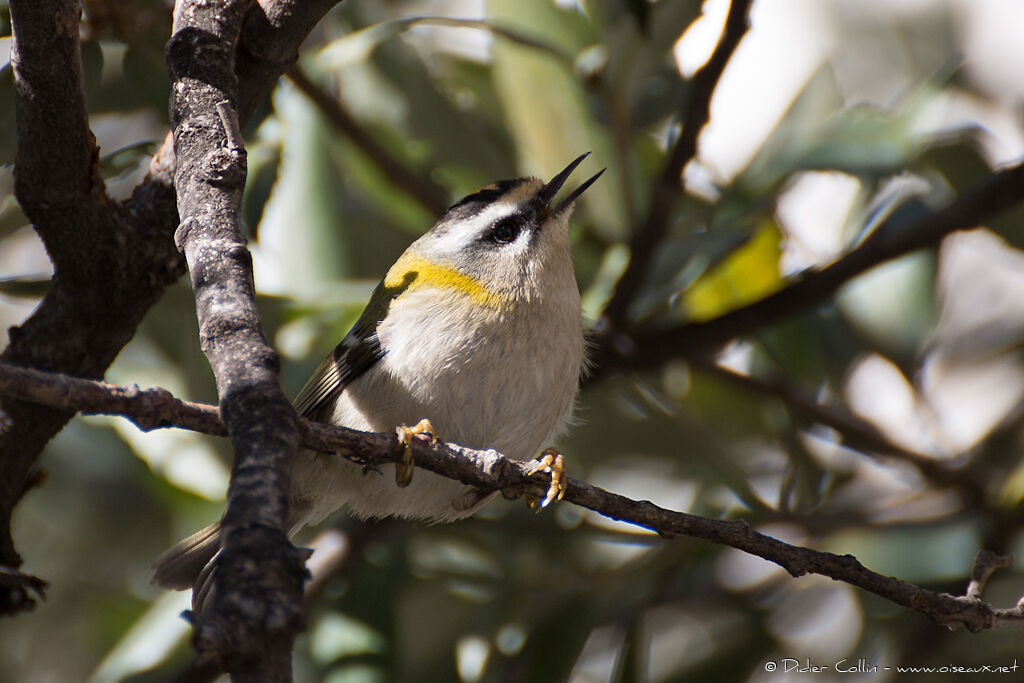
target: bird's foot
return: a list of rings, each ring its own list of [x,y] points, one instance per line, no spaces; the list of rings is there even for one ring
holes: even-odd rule
[[[540,499],[530,494],[526,495],[527,506],[531,509],[539,511],[547,507],[553,502],[563,498],[565,491],[566,470],[563,457],[556,448],[548,448],[543,451],[533,467],[527,474],[532,475],[542,471],[550,474],[550,485],[544,498]]]
[[[431,445],[437,442],[434,428],[428,419],[425,418],[411,428],[405,425],[397,426],[396,431],[399,441],[404,446],[402,461],[396,464],[396,485],[401,488],[407,487],[411,483],[414,467],[412,448],[413,439],[420,435],[429,435]]]

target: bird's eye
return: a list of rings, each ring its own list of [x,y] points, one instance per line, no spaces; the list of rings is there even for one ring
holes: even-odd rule
[[[515,240],[521,229],[521,225],[519,221],[513,218],[506,218],[494,225],[491,230],[490,236],[494,242],[501,244],[507,244]]]

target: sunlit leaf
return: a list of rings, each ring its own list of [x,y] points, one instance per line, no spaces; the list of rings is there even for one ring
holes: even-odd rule
[[[782,288],[784,283],[780,274],[779,261],[781,254],[781,231],[775,223],[766,221],[751,236],[749,240],[727,257],[724,261],[702,276],[683,293],[682,305],[693,321],[709,320],[729,311],[758,300]]]
[[[168,659],[176,647],[185,641],[190,627],[179,615],[190,605],[187,594],[169,591],[153,602],[149,608],[131,627],[109,652],[93,673],[91,681],[118,681],[161,664]]]

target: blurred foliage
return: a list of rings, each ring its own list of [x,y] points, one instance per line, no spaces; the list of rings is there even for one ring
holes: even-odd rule
[[[855,279],[828,305],[787,318],[731,345],[719,361],[764,383],[759,391],[736,383],[713,367],[672,363],[656,372],[592,383],[581,396],[578,428],[561,444],[574,475],[628,496],[711,517],[741,518],[783,540],[855,555],[872,568],[934,589],[962,593],[975,550],[1020,551],[1024,470],[1020,463],[1024,322],[1024,221],[1018,209],[981,230],[949,238],[940,251],[911,255]],[[874,665],[1010,665],[1020,648],[1017,632],[952,633],[872,595],[817,577],[792,578],[773,565],[709,543],[658,537],[562,504],[540,516],[498,500],[473,519],[445,526],[335,522],[355,543],[357,556],[325,584],[296,648],[297,681],[689,681],[782,680],[764,666],[785,657],[831,667],[815,680],[837,679],[836,661]],[[754,28],[731,63],[675,217],[631,312],[633,321],[663,327],[712,318],[770,294],[804,271],[831,263],[874,230],[897,231],[1022,153],[1021,94],[992,87],[987,71],[969,61],[971,13],[1000,11],[967,2],[867,3],[755,3]],[[387,156],[458,197],[498,178],[553,173],[582,151],[593,151],[586,168],[609,170],[580,203],[573,223],[577,268],[587,316],[595,320],[628,259],[627,235],[642,218],[689,94],[686,42],[717,33],[726,2],[494,0],[479,2],[349,0],[328,15],[304,46],[299,66],[346,110]],[[230,456],[225,442],[176,432],[140,433],[122,420],[77,419],[50,445],[42,461],[50,478],[17,509],[15,535],[28,570],[51,581],[50,599],[33,613],[0,625],[0,681],[169,681],[189,660],[183,598],[148,586],[150,560],[165,546],[220,515]],[[285,360],[283,381],[291,395],[357,316],[377,279],[433,217],[285,78],[246,128],[250,173],[245,206],[265,324]],[[145,172],[148,155],[166,131],[167,80],[162,55],[170,24],[170,1],[87,0],[81,30],[88,99],[110,189],[123,197]],[[198,349],[191,295],[184,281],[166,293],[108,374],[109,381],[163,386],[192,401],[216,399],[209,368]],[[46,261],[11,193],[15,134],[11,69],[0,77],[0,293],[4,328],[26,315],[45,288]],[[960,457],[961,481],[934,483],[892,454],[862,452],[794,397],[876,427],[884,439],[942,461]],[[1020,572],[997,573],[985,597],[999,606],[1012,606],[1024,591]],[[787,21],[795,27],[786,62],[764,47]],[[803,35],[828,36],[816,57]],[[882,670],[872,680],[898,680]]]

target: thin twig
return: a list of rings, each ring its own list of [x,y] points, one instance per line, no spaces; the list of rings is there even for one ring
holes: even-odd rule
[[[338,100],[312,82],[300,67],[294,66],[286,74],[297,88],[313,102],[332,126],[361,151],[381,172],[395,188],[407,194],[435,216],[442,214],[449,204],[447,191],[425,174],[417,173],[409,168],[369,135],[349,113]]]
[[[972,568],[970,582],[965,593],[965,597],[975,600],[980,600],[989,579],[997,569],[1011,567],[1014,561],[1014,555],[999,555],[987,549],[982,549],[977,554]]]
[[[953,486],[964,489],[969,498],[978,499],[983,496],[985,486],[972,477],[965,477],[961,465],[967,456],[961,456],[940,460],[897,444],[883,434],[872,424],[839,407],[823,405],[779,379],[765,379],[743,374],[704,359],[697,359],[691,362],[698,368],[753,393],[773,397],[817,423],[835,430],[842,436],[844,444],[863,451],[870,455],[877,455],[900,460],[911,465],[930,481],[938,485]]]
[[[634,229],[630,244],[630,260],[604,312],[602,324],[609,331],[621,330],[627,326],[628,310],[639,290],[647,273],[651,258],[667,232],[672,218],[672,210],[682,191],[681,174],[687,163],[696,156],[698,136],[710,117],[710,104],[714,91],[729,60],[747,30],[750,0],[732,0],[721,39],[707,63],[695,74],[680,135],[659,178],[652,187],[651,202],[645,222]]]
[[[926,590],[897,578],[881,575],[866,568],[855,558],[792,545],[753,530],[745,522],[706,518],[659,507],[647,501],[636,501],[574,479],[568,479],[564,500],[606,516],[651,530],[665,537],[684,535],[730,546],[777,564],[795,577],[816,573],[853,585],[919,612],[948,627],[963,626],[972,631],[1024,625],[1024,606],[997,609],[968,595],[956,596]],[[431,445],[417,440],[412,447],[417,466],[473,486],[502,492],[509,498],[529,493],[542,497],[549,486],[544,477],[530,476],[530,464],[507,459],[495,451],[481,451],[441,442]],[[185,402],[157,401],[156,406],[142,398],[125,398],[127,394],[149,395],[149,391],[138,392],[93,381],[34,371],[23,376],[24,370],[0,363],[0,393],[14,393],[25,400],[55,401],[58,407],[93,412],[95,406],[76,403],[96,389],[117,394],[117,400],[140,403],[145,424],[169,424],[166,418],[154,419],[154,410],[176,410],[182,427],[201,426],[208,429],[208,407],[192,416],[193,405]],[[402,456],[395,432],[371,433],[303,421],[303,446],[365,464],[398,461]],[[92,384],[92,388],[71,388],[82,383]],[[133,409],[122,414],[136,418]],[[160,396],[163,390],[149,390]]]
[[[670,329],[654,329],[642,330],[628,337],[613,330],[600,333],[595,339],[595,368],[587,380],[594,381],[617,371],[631,371],[660,366],[670,359],[707,354],[732,339],[749,334],[775,322],[827,302],[842,285],[877,265],[919,249],[935,245],[950,233],[975,227],[990,218],[1020,203],[1024,196],[1024,163],[991,174],[946,206],[897,231],[879,229],[852,251],[825,268],[809,272],[781,290],[753,303],[705,322],[689,323]]]
[[[229,100],[222,100],[216,104],[216,109],[223,125],[226,139],[229,147],[233,150],[238,151],[244,149],[244,141],[239,124],[237,115]]]
[[[128,418],[143,431],[172,426],[183,427],[193,431],[215,436],[227,436],[227,430],[220,418],[219,409],[215,406],[176,399],[169,391],[161,388],[141,389],[136,385],[121,386],[97,380],[91,380],[0,362],[0,394],[74,413],[120,415]]]

